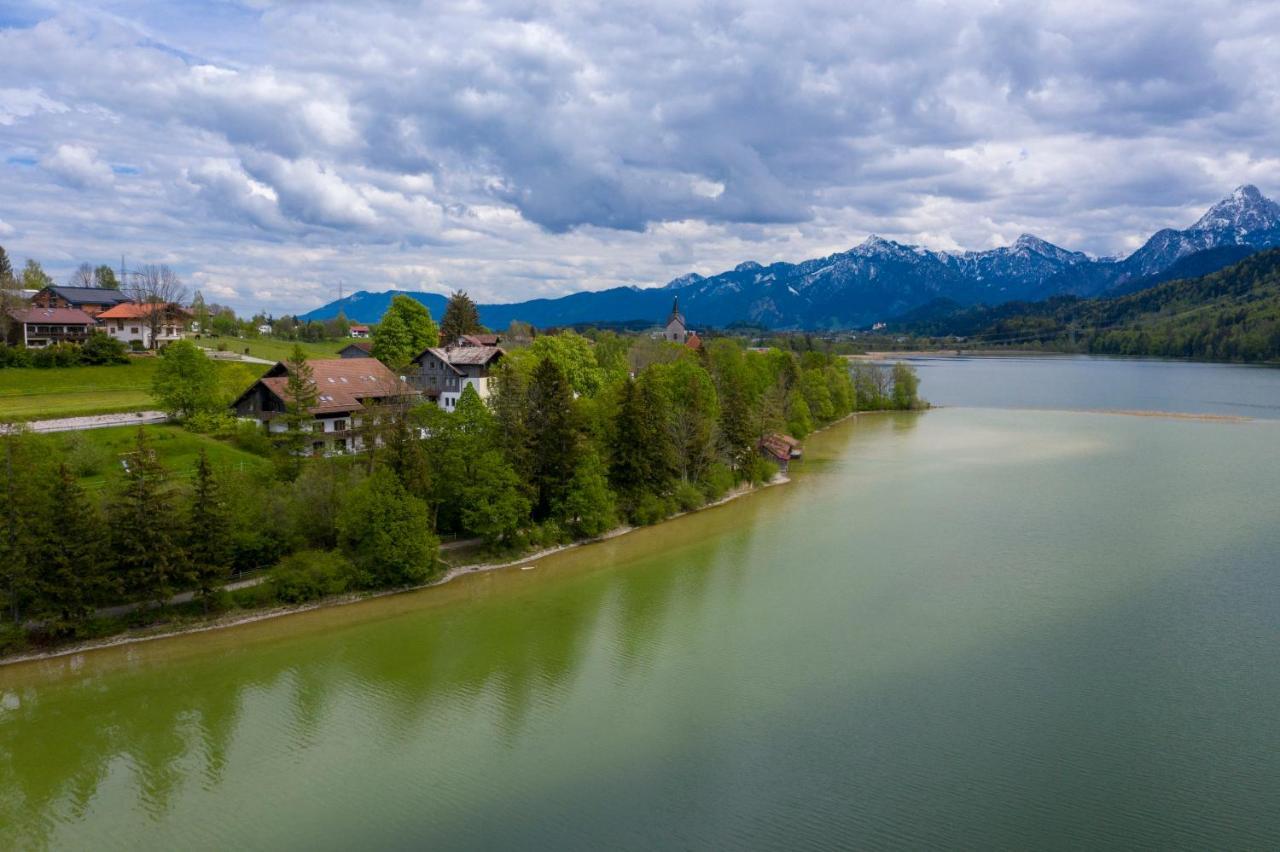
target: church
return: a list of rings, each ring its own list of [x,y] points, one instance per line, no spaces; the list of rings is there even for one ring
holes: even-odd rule
[[[662,336],[664,340],[681,344],[697,349],[700,345],[700,340],[695,332],[688,328],[685,318],[679,310],[678,296],[674,298],[672,310],[667,320]]]

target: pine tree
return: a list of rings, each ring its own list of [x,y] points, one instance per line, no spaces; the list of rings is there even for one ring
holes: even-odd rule
[[[474,302],[465,291],[458,291],[453,294],[448,301],[445,312],[440,325],[439,336],[446,346],[454,345],[460,336],[482,332],[483,327],[480,322],[478,310]]]
[[[118,570],[122,573],[126,591],[134,598],[163,604],[186,577],[185,559],[176,537],[179,526],[168,487],[166,471],[157,458],[141,427],[138,432],[134,450],[128,457],[125,481],[112,506],[110,538],[112,554]]]
[[[534,492],[534,518],[547,518],[562,499],[578,463],[580,453],[578,432],[575,422],[572,391],[563,371],[549,358],[542,358],[535,367],[529,387],[527,419],[530,443],[530,478]]]
[[[196,476],[188,510],[187,527],[187,557],[197,591],[207,611],[209,599],[229,577],[231,566],[231,555],[229,543],[230,523],[229,509],[222,495],[221,488],[205,450],[201,449],[196,468]]]
[[[307,362],[306,354],[300,345],[295,345],[285,364],[288,372],[285,388],[285,410],[283,419],[286,425],[285,431],[278,434],[278,445],[285,454],[283,461],[285,472],[290,480],[297,477],[309,438],[311,426],[314,420],[311,410],[318,404],[318,393],[314,379],[314,372]]]
[[[670,484],[672,467],[669,436],[663,421],[663,413],[658,396],[649,382],[637,382],[629,377],[623,385],[613,432],[610,480],[616,491],[632,506],[643,493],[663,494]]]
[[[67,466],[60,464],[43,509],[36,520],[32,545],[33,560],[36,570],[34,615],[46,622],[46,628],[55,635],[71,635],[92,617],[95,607],[104,602],[112,585],[107,567],[104,529],[98,509],[88,498]]]
[[[15,282],[14,271],[10,260],[3,246],[0,246],[0,287],[12,287]]]
[[[32,564],[30,551],[32,524],[39,512],[35,510],[37,499],[37,483],[41,477],[37,452],[28,433],[20,430],[0,432],[0,588],[6,600],[9,617],[15,625],[22,623],[24,609],[33,591]]]
[[[526,376],[511,360],[499,361],[498,368],[491,378],[492,393],[489,402],[494,414],[499,445],[508,461],[526,486],[528,496],[533,497],[534,493],[531,485],[533,472],[528,416],[529,410],[529,386]]]

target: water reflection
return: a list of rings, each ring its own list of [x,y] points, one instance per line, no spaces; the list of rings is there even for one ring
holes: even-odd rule
[[[391,599],[369,605],[365,617],[334,630],[291,637],[284,618],[277,640],[202,654],[185,649],[174,663],[156,644],[95,656],[61,658],[7,674],[14,683],[4,690],[0,722],[0,846],[25,846],[49,844],[62,824],[85,820],[105,786],[127,789],[130,802],[112,801],[112,807],[138,808],[154,823],[171,816],[171,802],[192,784],[209,793],[253,768],[232,762],[277,760],[318,747],[337,725],[350,726],[353,737],[384,743],[404,742],[458,714],[484,718],[495,737],[514,749],[528,729],[531,712],[553,713],[590,656],[605,654],[604,665],[624,680],[645,678],[652,656],[671,640],[671,627],[702,607],[710,591],[727,591],[715,575],[726,572],[730,590],[752,540],[759,503],[750,499],[546,561],[538,578],[515,572],[467,578],[467,590],[445,588]],[[448,592],[452,602],[433,607],[431,596]],[[173,642],[199,643],[203,637],[187,637]],[[273,719],[284,706],[284,722]]]

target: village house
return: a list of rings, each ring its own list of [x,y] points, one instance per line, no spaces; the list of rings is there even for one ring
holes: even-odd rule
[[[369,359],[323,359],[309,361],[316,393],[316,404],[308,410],[311,417],[311,452],[319,455],[357,452],[364,448],[359,432],[368,404],[412,403],[420,393],[398,377],[378,360]],[[231,404],[237,417],[258,420],[272,435],[286,431],[287,425],[283,418],[287,404],[288,366],[281,361]]]
[[[370,335],[370,328],[366,325],[351,325],[349,328],[349,337],[357,339],[367,339]]]
[[[502,342],[501,335],[494,333],[478,333],[462,335],[454,342],[454,346],[496,346]]]
[[[359,358],[372,358],[372,341],[360,340],[351,343],[339,350],[338,354],[340,358],[346,359]]]
[[[80,310],[92,317],[115,305],[130,301],[129,297],[118,290],[96,287],[77,287],[52,285],[39,290],[32,298],[32,306],[43,308],[59,308]]]
[[[442,348],[430,347],[413,359],[408,378],[427,398],[435,401],[440,408],[451,411],[455,409],[463,390],[469,385],[475,388],[481,399],[487,399],[490,394],[489,383],[491,369],[505,354],[501,348],[491,345],[467,345]]]
[[[96,315],[100,330],[134,348],[148,349],[159,348],[181,338],[192,322],[192,314],[178,304],[140,304],[136,302],[125,302],[113,306]],[[156,338],[152,339],[152,313],[161,314],[154,329]]]
[[[61,342],[83,343],[95,327],[95,319],[82,310],[64,307],[33,307],[7,311],[12,321],[9,325],[8,343],[31,348],[41,348]]]

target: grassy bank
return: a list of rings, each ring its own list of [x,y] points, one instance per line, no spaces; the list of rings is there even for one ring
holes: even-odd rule
[[[172,424],[142,426],[161,464],[177,479],[187,478],[194,469],[200,452],[204,448],[215,467],[242,470],[268,466],[269,460],[212,437],[191,432]],[[120,471],[120,459],[134,448],[138,426],[122,426],[49,435],[44,438],[66,454],[82,484],[88,488],[104,488],[109,479]]]
[[[213,350],[223,345],[227,351],[239,354],[248,354],[253,357],[276,361],[286,360],[295,345],[301,346],[308,358],[319,359],[332,358],[337,356],[338,351],[351,343],[350,339],[316,342],[297,342],[264,338],[254,339],[210,336],[206,336],[194,341],[199,345]]]
[[[135,411],[154,408],[155,403],[150,390],[159,361],[152,357],[135,357],[126,364],[110,366],[85,366],[58,368],[0,368],[0,421],[12,422]],[[219,363],[217,367],[221,372],[230,369],[261,369],[246,365]]]

